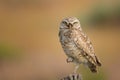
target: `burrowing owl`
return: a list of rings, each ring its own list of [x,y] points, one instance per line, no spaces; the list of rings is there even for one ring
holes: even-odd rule
[[[71,17],[63,19],[60,25],[59,30],[59,34],[60,40],[62,47],[64,50],[64,51],[68,57],[67,60],[67,62],[72,62],[76,64],[76,66],[74,72],[75,73],[76,73],[78,68],[79,68],[79,66],[81,63],[88,66],[89,69],[93,72],[97,72],[96,67],[97,66],[101,66],[101,64],[97,57],[96,56],[91,42],[89,38],[84,34],[80,25],[80,24],[79,20],[75,17]]]

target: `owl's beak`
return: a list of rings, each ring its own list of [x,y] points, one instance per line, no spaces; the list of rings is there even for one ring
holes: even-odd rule
[[[70,29],[72,29],[72,25],[73,26],[70,22],[68,25],[69,30]]]

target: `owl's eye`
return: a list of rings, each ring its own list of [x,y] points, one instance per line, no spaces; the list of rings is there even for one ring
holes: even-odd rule
[[[74,22],[73,25],[78,24],[78,22]]]
[[[67,22],[63,21],[62,23],[66,25],[67,25]]]

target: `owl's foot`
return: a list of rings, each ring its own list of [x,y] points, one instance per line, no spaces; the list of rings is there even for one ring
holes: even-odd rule
[[[69,57],[66,59],[67,63],[73,62],[73,58]]]
[[[60,80],[82,80],[82,78],[80,74],[71,74],[67,76]]]

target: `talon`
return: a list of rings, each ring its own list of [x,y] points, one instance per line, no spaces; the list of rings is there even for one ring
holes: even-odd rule
[[[73,62],[73,60],[70,56],[69,58],[67,58],[66,62],[67,60],[67,63]]]

